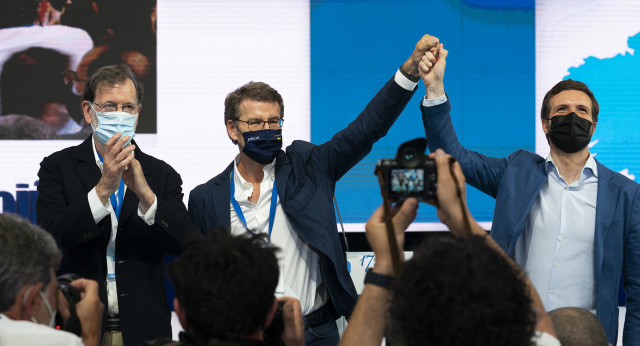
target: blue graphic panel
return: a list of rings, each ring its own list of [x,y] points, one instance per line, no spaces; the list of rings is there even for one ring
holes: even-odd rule
[[[454,126],[463,146],[490,156],[505,156],[519,148],[534,150],[535,74],[534,1],[508,2],[500,1],[436,1],[314,1],[311,5],[311,141],[318,144],[328,140],[357,116],[377,91],[409,56],[415,44],[424,33],[438,36],[449,52],[445,82],[446,90],[452,102],[452,114]],[[420,83],[417,93],[386,136],[375,145],[371,153],[350,171],[337,185],[336,194],[344,222],[365,222],[381,201],[378,184],[373,172],[377,159],[394,157],[398,147],[402,142],[425,135],[418,105],[424,95],[424,87]],[[469,204],[477,221],[492,221],[494,200],[470,187]],[[436,222],[435,208],[424,206],[419,211],[417,222]]]
[[[585,82],[593,92],[599,104],[600,109],[596,130],[593,136],[590,151],[602,164],[615,171],[623,173],[633,180],[640,182],[640,159],[640,137],[637,132],[640,127],[640,111],[638,104],[640,70],[636,67],[640,66],[640,56],[627,53],[623,55],[619,54],[613,58],[603,59],[588,56],[583,64],[575,68],[570,68],[568,74],[565,79],[569,78]],[[629,48],[636,52],[640,49],[640,33],[628,39]]]

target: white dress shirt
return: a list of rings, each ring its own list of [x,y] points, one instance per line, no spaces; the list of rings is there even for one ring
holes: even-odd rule
[[[323,284],[319,266],[319,255],[300,238],[289,222],[278,197],[270,244],[279,247],[281,251],[277,254],[280,271],[279,281],[276,291],[276,296],[285,296],[294,297],[300,300],[303,316],[321,307],[328,300],[328,294]],[[247,227],[255,234],[268,234],[270,205],[275,177],[275,160],[263,168],[264,175],[260,185],[260,195],[257,204],[250,203],[249,198],[253,192],[253,185],[249,183],[237,172],[238,155],[234,161],[234,174],[232,178],[235,186],[234,196],[239,205],[247,223]],[[230,202],[231,235],[249,235],[247,230]],[[413,90],[418,83],[409,81],[398,69],[393,79],[398,85],[407,90]]]
[[[278,297],[285,296],[294,297],[300,300],[303,316],[322,306],[327,299],[327,293],[323,286],[319,266],[319,255],[300,238],[289,222],[281,204],[279,197],[278,197],[270,242],[270,245],[277,246],[280,250],[277,255],[280,274],[276,293]],[[255,234],[268,234],[270,206],[275,178],[275,160],[263,168],[264,175],[260,187],[260,196],[256,204],[250,202],[249,198],[253,192],[253,184],[247,182],[238,172],[237,166],[238,156],[234,161],[234,181],[235,189],[234,196],[240,207],[247,223],[247,227]],[[230,202],[231,234],[236,235],[250,235]]]
[[[598,182],[597,164],[590,154],[578,180],[568,186],[549,154],[546,160],[548,178],[535,201],[528,216],[523,234],[518,239],[515,249],[515,260],[525,271],[536,288],[547,311],[566,306],[580,307],[589,310],[595,310],[594,266],[593,262],[596,206]]]
[[[119,314],[115,267],[115,250],[118,225],[118,220],[116,216],[110,200],[103,205],[100,200],[94,187],[88,194],[88,198],[89,204],[95,223],[99,223],[106,215],[111,215],[111,236],[107,248],[107,267],[108,277],[105,278],[106,282],[108,306],[108,313],[116,315]],[[137,214],[147,225],[153,225],[155,220],[155,216],[157,208],[157,199],[154,193],[154,201],[149,209],[145,211],[141,201],[138,205]],[[95,145],[95,137],[91,137],[94,142],[92,146],[96,163],[102,173],[103,165],[98,155]],[[123,202],[127,190],[124,184],[125,191],[123,195]]]
[[[515,247],[515,261],[525,271],[536,288],[547,311],[566,306],[580,307],[595,312],[595,296],[593,259],[595,227],[595,211],[597,198],[598,174],[595,159],[590,155],[583,169],[579,180],[568,185],[560,174],[550,154],[545,163],[549,179],[542,188],[528,215],[523,234],[519,237]],[[433,99],[423,98],[423,106],[428,107],[444,103],[447,99],[446,95]]]

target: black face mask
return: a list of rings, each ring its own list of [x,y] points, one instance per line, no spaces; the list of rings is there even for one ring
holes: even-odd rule
[[[574,112],[563,115],[558,115],[550,119],[550,124],[547,137],[558,149],[568,153],[573,153],[584,149],[589,143],[591,139],[591,130],[592,124],[590,121],[580,117]]]

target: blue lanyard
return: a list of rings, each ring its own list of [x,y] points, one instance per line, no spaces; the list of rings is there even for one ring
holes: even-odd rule
[[[231,170],[230,181],[230,199],[233,207],[239,219],[240,219],[248,233],[253,236],[257,236],[254,232],[248,228],[246,220],[240,207],[234,196],[235,191],[234,172],[233,166]],[[274,220],[277,203],[277,189],[275,179],[274,181],[272,191],[271,201],[270,205],[269,222],[269,226],[268,235],[270,240],[271,235],[273,227]]]
[[[122,178],[120,178],[120,183],[118,191],[114,192],[110,197],[111,204],[116,215],[116,219],[120,220],[119,219],[119,217],[123,201],[125,186]],[[103,162],[103,159],[99,152],[96,151],[101,162]]]

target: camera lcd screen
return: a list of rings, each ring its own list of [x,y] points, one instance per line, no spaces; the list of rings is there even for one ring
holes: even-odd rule
[[[391,169],[391,192],[398,194],[407,194],[420,193],[424,192],[424,169],[420,168],[408,169],[403,168],[399,169]]]

